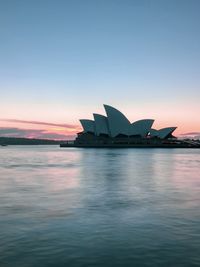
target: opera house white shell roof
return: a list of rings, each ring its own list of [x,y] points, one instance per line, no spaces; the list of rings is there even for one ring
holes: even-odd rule
[[[119,134],[130,135],[130,123],[128,119],[118,110],[113,107],[106,105],[104,105],[105,110],[107,115],[109,128],[110,130],[110,135],[113,137],[117,136]]]
[[[161,139],[165,138],[171,134],[177,127],[169,127],[157,130],[151,128],[154,122],[154,119],[145,119],[136,121],[132,123],[127,119],[125,115],[120,112],[120,111],[113,107],[108,105],[104,105],[105,110],[107,116],[95,113],[93,114],[94,120],[85,119],[81,119],[80,121],[83,128],[83,132],[87,133],[88,132],[92,133],[98,136],[104,134],[105,134],[111,137],[115,137],[119,135],[132,136],[140,136],[144,138],[148,136],[161,138]]]
[[[152,125],[154,122],[154,120],[152,119],[146,119],[142,120],[139,120],[135,122],[134,121],[131,125],[131,135],[141,135],[143,137],[147,136],[150,130]]]
[[[105,134],[110,135],[109,127],[108,125],[108,121],[107,117],[99,114],[93,114],[94,118],[95,126],[95,131],[96,135]]]
[[[150,135],[154,137],[158,137],[162,139],[166,137],[174,131],[176,131],[174,130],[178,127],[166,127],[168,128],[163,128],[159,130],[153,129],[150,130]]]
[[[84,130],[84,132],[90,132],[95,133],[95,124],[93,120],[85,119],[81,119],[80,121],[82,126]]]

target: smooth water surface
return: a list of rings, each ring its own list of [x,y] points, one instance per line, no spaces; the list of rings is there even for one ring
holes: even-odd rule
[[[200,266],[200,150],[196,149],[90,149],[60,148],[56,146],[9,146],[0,148],[0,267],[7,267],[86,266],[164,266],[168,267],[187,266]]]

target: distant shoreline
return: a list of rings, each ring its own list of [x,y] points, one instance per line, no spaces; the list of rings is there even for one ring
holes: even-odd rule
[[[59,145],[65,142],[67,141],[65,140],[59,140],[41,139],[36,139],[26,138],[8,137],[0,137],[0,146],[15,145]]]

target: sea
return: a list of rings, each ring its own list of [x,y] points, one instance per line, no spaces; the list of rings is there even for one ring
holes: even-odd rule
[[[14,146],[0,147],[0,267],[89,267],[109,267],[113,266],[142,267],[185,267],[200,266],[200,149],[170,149],[148,148],[113,149],[103,148],[63,148],[53,145],[51,146]]]

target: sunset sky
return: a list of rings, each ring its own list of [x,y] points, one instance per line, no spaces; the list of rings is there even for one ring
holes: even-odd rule
[[[77,131],[81,130],[79,119],[84,118],[92,119],[92,113],[98,113],[105,114],[103,104],[114,106],[124,113],[132,121],[147,118],[155,119],[154,128],[178,126],[175,135],[190,134],[200,137],[200,1],[196,0],[89,0],[0,0],[0,126],[0,136],[9,136],[38,138],[73,139]]]

